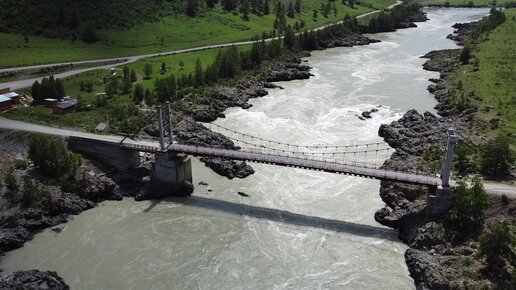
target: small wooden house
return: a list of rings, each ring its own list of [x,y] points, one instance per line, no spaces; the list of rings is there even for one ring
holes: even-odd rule
[[[56,105],[53,108],[53,113],[56,114],[62,115],[72,113],[75,111],[75,103],[68,101],[64,101],[66,102],[60,102]]]
[[[2,95],[0,95],[0,111],[5,111],[13,108],[14,104],[14,102],[9,98]]]

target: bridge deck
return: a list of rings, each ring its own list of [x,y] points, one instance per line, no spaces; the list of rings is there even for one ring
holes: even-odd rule
[[[440,185],[440,179],[434,176],[421,175],[417,174],[401,172],[350,165],[325,161],[307,159],[288,156],[282,156],[225,149],[178,144],[173,144],[166,147],[169,151],[196,156],[202,156],[221,157],[230,159],[270,164],[315,170],[333,173],[346,174],[382,180],[388,180],[406,183],[435,186]],[[127,148],[137,150],[149,152],[154,152],[159,150],[158,146],[147,145],[143,145],[131,143],[122,145]]]

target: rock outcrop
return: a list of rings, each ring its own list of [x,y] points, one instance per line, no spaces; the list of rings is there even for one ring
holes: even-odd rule
[[[58,276],[56,272],[48,271],[29,270],[27,271],[19,271],[12,273],[5,277],[0,280],[0,289],[9,290],[31,290],[42,289],[63,290],[67,290],[71,288],[64,282],[62,278]]]

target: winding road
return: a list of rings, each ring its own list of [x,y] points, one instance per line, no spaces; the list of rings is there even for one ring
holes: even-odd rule
[[[8,68],[0,69],[0,73],[13,72],[36,69],[73,64],[73,65],[90,64],[100,62],[119,62],[114,64],[94,66],[92,67],[67,71],[62,73],[56,74],[54,76],[61,79],[93,70],[104,69],[109,69],[118,66],[122,66],[147,58],[172,55],[187,53],[211,49],[224,48],[232,46],[240,46],[250,44],[256,41],[243,41],[239,42],[235,42],[222,44],[218,44],[192,48],[172,51],[148,54],[132,56],[114,58],[71,62],[46,64],[30,66]],[[36,81],[41,81],[42,77],[33,78],[0,83],[0,88],[9,88],[12,90],[16,90],[29,87]],[[356,16],[358,18],[362,18],[379,12],[382,10],[376,10]],[[313,29],[313,32],[335,24],[342,23],[342,21],[329,24]],[[398,0],[393,4],[387,7],[389,10],[403,2]],[[270,42],[273,38],[265,40]]]

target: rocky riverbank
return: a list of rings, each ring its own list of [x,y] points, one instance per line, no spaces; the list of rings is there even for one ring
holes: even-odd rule
[[[438,289],[481,288],[491,281],[467,281],[467,276],[474,275],[483,269],[483,265],[473,261],[472,256],[475,252],[473,242],[457,245],[451,244],[444,236],[442,226],[426,219],[426,197],[428,188],[383,181],[381,182],[380,195],[386,206],[375,213],[375,218],[380,224],[399,229],[399,238],[410,247],[405,254],[406,263],[417,289]],[[389,124],[382,125],[379,130],[379,135],[392,147],[397,150],[384,164],[384,168],[413,171],[428,168],[429,162],[423,158],[424,152],[430,150],[432,146],[444,146],[447,129],[451,127],[463,132],[469,128],[474,116],[474,110],[454,111],[447,92],[456,88],[452,78],[455,71],[460,65],[459,56],[461,49],[433,51],[423,56],[429,60],[424,64],[424,69],[440,72],[440,78],[430,80],[434,83],[427,88],[433,93],[438,101],[436,108],[440,116],[435,116],[428,112],[420,114],[414,110],[409,111],[400,119]],[[515,216],[510,206],[515,204],[514,199],[503,207],[499,197],[490,197],[492,206],[487,210],[485,220],[497,220],[501,217]],[[470,33],[479,23],[475,22],[470,24],[455,24],[455,35],[447,37],[463,44]]]

